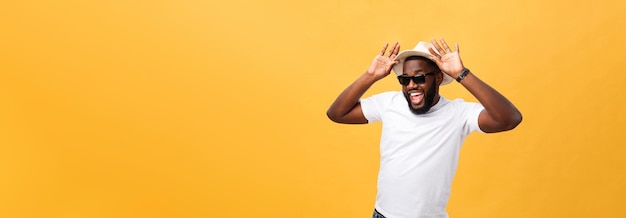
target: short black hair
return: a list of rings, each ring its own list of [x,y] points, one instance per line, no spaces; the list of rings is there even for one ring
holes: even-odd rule
[[[403,61],[405,62],[411,60],[423,60],[425,61],[435,69],[439,72],[440,70],[436,63],[430,59],[422,56],[409,56]]]

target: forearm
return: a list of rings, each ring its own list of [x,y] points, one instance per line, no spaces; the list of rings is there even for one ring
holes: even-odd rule
[[[351,112],[359,102],[360,99],[365,92],[378,80],[375,76],[367,72],[362,75],[342,92],[331,105],[327,111],[327,116],[332,120],[336,122],[343,123],[344,119],[343,118]]]
[[[470,72],[465,78],[461,80],[461,84],[484,106],[485,110],[496,125],[495,131],[503,131],[512,129],[520,123],[522,119],[522,116],[519,110],[505,97],[496,90],[481,80],[474,74]]]

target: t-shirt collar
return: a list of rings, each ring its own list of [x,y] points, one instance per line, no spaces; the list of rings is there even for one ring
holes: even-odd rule
[[[446,98],[440,95],[439,94],[440,98],[439,101],[433,106],[431,108],[429,111],[429,112],[433,112],[441,108],[449,102]]]

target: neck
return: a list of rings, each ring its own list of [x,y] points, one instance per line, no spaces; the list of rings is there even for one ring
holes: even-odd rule
[[[431,106],[435,106],[439,101],[440,99],[440,95],[437,93],[434,97],[434,99]]]

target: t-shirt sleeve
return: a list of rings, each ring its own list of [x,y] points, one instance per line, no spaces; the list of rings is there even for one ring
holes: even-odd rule
[[[466,103],[465,107],[466,121],[466,131],[468,134],[475,131],[477,132],[484,133],[480,128],[478,124],[478,118],[480,114],[484,109],[484,108],[481,104],[477,103]]]
[[[390,99],[390,98],[393,93],[388,92],[379,94],[366,98],[360,99],[361,108],[364,116],[368,121],[369,124],[371,123],[383,120],[381,115],[383,111],[386,104]]]

